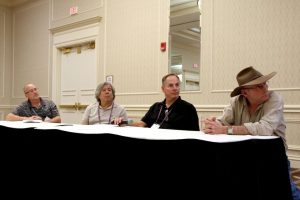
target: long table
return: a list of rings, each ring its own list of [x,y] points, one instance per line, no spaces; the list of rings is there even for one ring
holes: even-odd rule
[[[282,140],[277,137],[265,137],[214,135],[207,135],[201,132],[167,130],[131,127],[88,126],[61,124],[61,126],[42,127],[36,124],[27,124],[4,122],[0,124],[1,135],[1,146],[3,151],[2,163],[6,163],[7,170],[14,171],[14,176],[23,180],[33,179],[39,183],[55,181],[56,187],[61,188],[69,184],[80,186],[94,182],[93,186],[98,186],[100,196],[107,194],[112,198],[129,198],[136,197],[140,199],[149,198],[155,198],[213,199],[247,199],[256,200],[277,199],[290,200],[291,196],[287,166],[287,158]],[[108,192],[113,188],[115,192]]]

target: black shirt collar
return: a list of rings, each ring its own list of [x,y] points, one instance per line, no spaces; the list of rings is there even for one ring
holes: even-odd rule
[[[177,102],[181,101],[181,97],[179,96],[176,100],[168,109],[172,109],[175,105],[176,103],[177,105]],[[166,99],[165,99],[160,103],[165,107],[163,108],[167,109],[166,103]]]

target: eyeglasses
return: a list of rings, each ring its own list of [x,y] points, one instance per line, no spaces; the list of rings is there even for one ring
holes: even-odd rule
[[[265,81],[265,83],[258,84],[250,87],[243,87],[243,89],[255,89],[260,88],[258,89],[263,89],[268,87],[268,85]]]
[[[31,93],[37,91],[38,89],[39,88],[35,88],[31,89],[25,92],[25,94]]]

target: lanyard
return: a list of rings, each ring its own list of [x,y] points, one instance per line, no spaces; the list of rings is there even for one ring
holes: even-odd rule
[[[32,105],[30,101],[29,102],[29,99],[27,103],[30,109],[32,115],[34,115],[39,116]],[[40,106],[41,105],[42,105],[41,101],[38,107],[36,107],[37,110]]]
[[[111,122],[111,118],[114,105],[114,103],[113,101],[110,114],[108,123],[110,124]],[[98,116],[99,124],[101,124],[100,117],[100,108],[101,104],[99,102],[98,111]]]
[[[36,112],[32,106],[31,108],[31,112],[32,110],[33,115],[39,116]]]
[[[164,121],[168,121],[168,116],[171,112],[173,108],[168,112],[168,110],[165,111],[165,116],[161,123],[159,124],[162,125]],[[160,108],[160,110],[158,114],[157,119],[156,118],[155,124],[157,124],[157,122],[160,116],[162,109],[163,105],[161,105]]]
[[[44,114],[43,111],[41,115],[40,115],[35,111],[34,107],[31,107],[30,111],[31,109],[31,113],[34,113],[31,115],[35,116],[33,115],[41,117],[43,121],[47,116],[48,115],[44,116],[42,115]],[[38,109],[37,107],[36,109]]]

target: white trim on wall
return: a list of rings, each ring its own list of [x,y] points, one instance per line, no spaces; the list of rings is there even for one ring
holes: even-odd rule
[[[6,16],[5,11],[1,9],[0,12],[1,10],[0,14],[4,14],[3,15],[0,19],[3,19],[3,27],[1,27],[1,29],[3,32],[3,48],[2,46],[3,50],[3,55],[0,55],[2,57],[3,61],[0,65],[1,66],[2,66],[3,73],[1,77],[2,77],[1,79],[2,85],[1,83],[2,87],[2,92],[0,96],[2,98],[4,98],[4,94],[5,88],[4,89],[5,83],[5,77],[6,71],[5,73],[6,69],[5,71],[6,56],[5,51],[6,53],[6,47],[5,49],[6,45]]]

